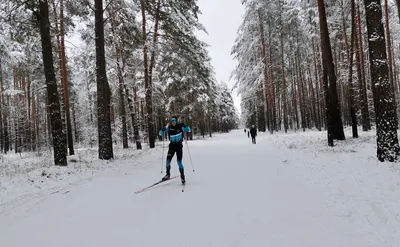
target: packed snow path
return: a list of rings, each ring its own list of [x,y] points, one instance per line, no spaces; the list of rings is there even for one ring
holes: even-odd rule
[[[160,173],[162,151],[161,147],[148,151],[137,160],[116,164],[116,168],[98,173],[90,180],[84,181],[47,196],[31,199],[6,210],[0,210],[0,246],[9,247],[55,247],[87,246],[104,247],[116,246],[159,247],[183,247],[286,246],[306,247],[337,246],[361,247],[376,246],[400,246],[398,210],[386,200],[374,202],[369,199],[364,203],[358,203],[357,199],[342,190],[339,184],[346,182],[341,178],[329,174],[329,170],[313,169],[309,166],[296,164],[297,160],[301,163],[305,160],[301,153],[276,147],[267,134],[259,137],[256,145],[252,145],[242,130],[208,139],[189,142],[189,148],[196,171],[192,172],[188,151],[184,144],[184,162],[187,183],[185,192],[181,192],[180,180],[176,179],[139,194],[133,192],[159,180],[164,174]],[[172,162],[172,176],[178,174],[176,155]]]

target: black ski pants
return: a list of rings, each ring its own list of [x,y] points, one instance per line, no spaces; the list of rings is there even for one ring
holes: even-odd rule
[[[173,157],[176,152],[177,159],[177,163],[179,167],[179,169],[183,169],[184,168],[182,163],[183,151],[182,152],[183,146],[181,142],[177,143],[170,142],[172,143],[169,144],[169,148],[167,156],[167,163],[166,165],[168,170],[168,167],[170,167],[170,164]]]

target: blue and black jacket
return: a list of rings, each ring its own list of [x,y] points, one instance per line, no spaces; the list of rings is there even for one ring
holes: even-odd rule
[[[172,125],[168,125],[161,130],[160,129],[159,135],[161,136],[166,132],[168,133],[169,139],[171,143],[181,143],[183,140],[183,131],[190,132],[191,132],[191,128],[183,123],[178,123],[174,126]]]

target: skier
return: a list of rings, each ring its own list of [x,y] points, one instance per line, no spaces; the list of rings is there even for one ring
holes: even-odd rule
[[[183,154],[182,149],[183,131],[191,132],[191,128],[183,123],[177,123],[177,117],[173,116],[170,120],[166,127],[163,128],[159,133],[160,136],[163,136],[164,133],[168,133],[170,142],[166,162],[166,175],[162,179],[163,181],[170,178],[171,161],[176,151],[177,157],[177,162],[179,169],[182,184],[185,184],[185,180],[184,169],[182,162],[182,156]]]
[[[254,125],[252,125],[252,126],[249,132],[250,132],[252,139],[253,144],[256,144],[256,141],[257,131]]]

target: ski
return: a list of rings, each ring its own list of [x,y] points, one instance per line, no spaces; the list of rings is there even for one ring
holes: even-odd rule
[[[161,180],[153,184],[138,191],[134,192],[136,194],[143,192],[146,190],[151,188],[157,185],[170,180],[180,177],[179,174],[178,176],[170,177],[170,178],[165,180]]]

